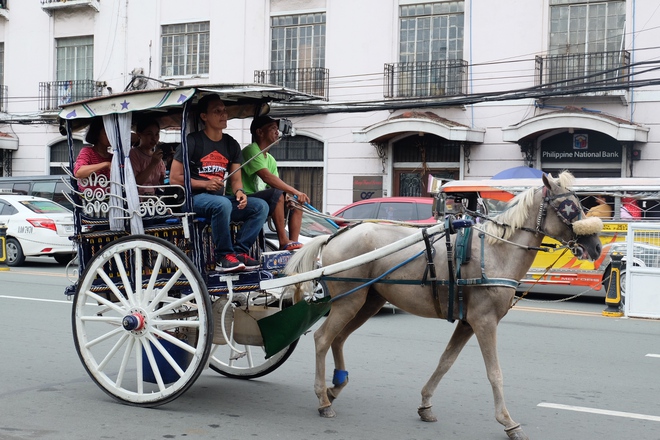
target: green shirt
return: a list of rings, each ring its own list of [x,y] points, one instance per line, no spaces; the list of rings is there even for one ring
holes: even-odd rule
[[[251,194],[266,189],[267,186],[257,174],[258,170],[266,169],[275,176],[279,177],[276,159],[269,153],[263,154],[260,149],[257,143],[253,143],[242,149],[243,159],[243,163],[247,164],[242,168],[241,172],[243,187],[246,194]],[[250,160],[255,155],[254,159]]]

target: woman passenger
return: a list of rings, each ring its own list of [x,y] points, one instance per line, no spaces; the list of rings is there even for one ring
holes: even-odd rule
[[[100,117],[92,120],[84,141],[88,144],[82,148],[75,162],[73,172],[74,176],[79,179],[78,184],[80,190],[83,191],[87,188],[100,188],[100,185],[82,185],[79,180],[87,178],[94,172],[97,177],[104,176],[110,182],[110,175],[112,155],[111,146],[104,128],[103,121]],[[109,191],[109,183],[105,188],[105,192]]]
[[[155,119],[150,118],[138,121],[136,127],[136,131],[139,138],[139,144],[130,150],[130,158],[134,173],[137,185],[146,186],[155,186],[164,184],[165,174],[165,165],[163,161],[163,151],[157,147],[159,140],[160,128],[158,123]],[[138,187],[138,193],[142,195],[148,194],[152,196],[155,192],[154,188],[144,188]]]

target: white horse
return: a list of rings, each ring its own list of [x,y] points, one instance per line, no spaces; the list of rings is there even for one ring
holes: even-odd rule
[[[602,222],[596,218],[585,218],[578,198],[569,189],[573,179],[571,173],[563,172],[557,180],[543,176],[544,186],[521,193],[509,203],[508,210],[488,222],[473,229],[470,261],[460,266],[461,279],[500,279],[513,280],[512,284],[461,285],[463,301],[454,300],[452,316],[460,319],[436,369],[422,390],[422,398],[418,413],[423,421],[432,422],[437,420],[432,411],[431,398],[441,379],[450,368],[469,339],[475,333],[481,350],[494,397],[496,420],[503,425],[509,438],[517,440],[528,439],[520,425],[511,418],[505,404],[503,389],[503,378],[497,355],[497,325],[512,306],[516,283],[526,274],[544,237],[549,236],[566,245],[580,258],[594,260],[601,254],[601,244],[597,234],[602,228]],[[316,348],[316,367],[315,392],[319,399],[319,412],[322,417],[336,417],[332,404],[349,381],[342,348],[349,335],[374,315],[387,302],[410,313],[429,318],[444,318],[448,317],[449,285],[440,281],[435,293],[430,280],[421,285],[427,265],[425,244],[420,242],[393,254],[339,273],[326,282],[327,294],[334,298],[353,289],[357,290],[334,301],[328,316],[314,335]],[[285,269],[288,274],[307,272],[317,267],[319,254],[325,266],[364,254],[404,238],[417,231],[413,228],[380,224],[366,223],[332,236],[318,237],[295,254]],[[431,245],[435,248],[434,266],[438,280],[449,280],[449,272],[445,239]],[[332,389],[326,385],[326,354],[332,347],[335,369]],[[379,282],[369,285],[363,280],[373,280],[411,257],[410,262],[395,270]],[[407,280],[407,284],[390,282],[392,280]],[[409,284],[410,280],[420,280],[419,284]],[[482,275],[482,254],[485,269]]]

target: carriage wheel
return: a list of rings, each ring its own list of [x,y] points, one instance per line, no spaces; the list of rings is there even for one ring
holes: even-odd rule
[[[227,303],[226,299],[218,299],[214,304],[214,320],[215,324],[214,337],[224,341],[226,335],[229,339],[229,343],[213,344],[209,361],[209,366],[215,371],[228,377],[243,379],[251,379],[265,376],[280,367],[289,357],[293,352],[298,343],[298,339],[279,352],[267,359],[265,348],[260,345],[247,345],[237,342],[234,338],[234,321],[232,317],[225,326],[225,334],[222,330],[222,310]],[[248,303],[252,307],[263,305],[263,296],[248,296],[236,302],[242,304],[239,308],[244,308]],[[281,300],[279,292],[268,298],[272,300],[265,300],[275,307]],[[291,305],[288,301],[283,301],[282,307],[287,307]]]
[[[227,345],[213,345],[209,359],[211,369],[219,373],[228,377],[240,379],[251,379],[265,376],[280,367],[289,357],[293,352],[299,341],[298,339],[287,347],[269,358],[265,360],[265,350],[262,346],[239,345],[231,344],[245,353],[240,355]]]
[[[79,282],[73,305],[72,318],[75,346],[82,363],[92,379],[109,395],[125,403],[137,406],[153,407],[172,401],[187,390],[200,375],[207,362],[211,346],[212,313],[210,299],[204,282],[192,263],[180,249],[160,238],[144,235],[133,235],[116,240],[102,249],[89,263]]]

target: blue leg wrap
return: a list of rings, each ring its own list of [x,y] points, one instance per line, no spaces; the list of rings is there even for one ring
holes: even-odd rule
[[[340,370],[334,369],[333,379],[332,381],[333,385],[338,386],[343,384],[347,381],[348,377],[348,371],[344,370]]]

